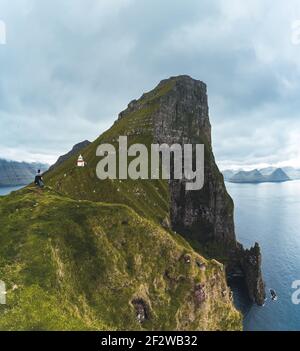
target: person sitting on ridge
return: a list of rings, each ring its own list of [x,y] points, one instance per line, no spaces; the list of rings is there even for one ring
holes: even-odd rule
[[[45,186],[44,185],[42,175],[40,170],[38,170],[36,175],[35,177],[35,181],[34,183],[41,188]]]

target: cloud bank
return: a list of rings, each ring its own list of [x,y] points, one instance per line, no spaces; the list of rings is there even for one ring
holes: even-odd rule
[[[300,3],[296,0],[291,0],[288,7],[284,1],[255,0],[246,3],[242,0],[167,0],[163,1],[153,0],[72,0],[58,1],[18,0],[14,1],[2,0],[0,6],[0,19],[6,23],[6,45],[0,45],[0,157],[32,161],[52,162],[74,144],[86,138],[94,139],[112,124],[120,110],[124,109],[128,102],[155,86],[160,80],[173,75],[188,74],[207,83],[208,88],[215,154],[221,168],[227,167],[271,164],[278,165],[292,164],[300,167],[300,120],[298,114],[300,110],[300,47],[295,40],[295,22],[300,19]]]

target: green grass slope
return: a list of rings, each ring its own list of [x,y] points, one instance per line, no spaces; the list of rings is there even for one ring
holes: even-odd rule
[[[241,330],[241,315],[233,307],[231,293],[227,287],[222,265],[213,260],[209,261],[194,252],[190,246],[179,236],[174,233],[165,230],[154,222],[139,215],[129,206],[71,199],[48,187],[42,191],[29,187],[0,199],[0,277],[7,285],[7,305],[2,305],[0,311],[0,330]],[[145,317],[140,319],[141,307]]]
[[[69,197],[76,199],[124,204],[129,206],[142,216],[160,222],[169,214],[169,198],[168,185],[167,181],[161,180],[108,180],[100,181],[96,175],[96,167],[101,158],[96,158],[96,152],[98,145],[106,143],[111,143],[118,151],[118,136],[123,135],[128,135],[128,147],[133,144],[138,143],[142,143],[147,146],[149,150],[153,140],[151,123],[149,121],[151,114],[155,108],[155,101],[150,100],[144,107],[123,119],[118,120],[108,131],[104,133],[89,146],[81,152],[86,163],[86,167],[80,169],[76,165],[78,155],[75,155],[56,169],[45,175],[46,183],[56,190]],[[129,156],[128,163],[132,160]]]

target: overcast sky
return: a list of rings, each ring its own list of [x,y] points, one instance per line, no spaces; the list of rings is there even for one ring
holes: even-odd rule
[[[0,45],[0,158],[34,161],[52,162],[74,144],[85,139],[93,140],[111,125],[130,100],[153,88],[159,81],[172,75],[187,74],[204,81],[208,87],[214,149],[218,163],[222,168],[244,166],[252,167],[267,164],[300,166],[300,45],[296,45],[295,34],[292,28],[300,19],[300,1],[238,0],[28,0],[0,0],[0,19],[6,23],[6,45]]]

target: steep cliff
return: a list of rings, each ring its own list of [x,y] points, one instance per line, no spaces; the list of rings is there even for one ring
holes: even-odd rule
[[[217,167],[212,150],[211,139],[211,130],[207,97],[206,86],[203,82],[195,80],[187,76],[179,76],[161,82],[155,90],[145,95],[138,101],[134,101],[129,104],[128,109],[120,114],[120,118],[125,118],[144,109],[150,109],[153,105],[157,106],[151,114],[152,131],[154,142],[172,144],[178,143],[205,144],[205,177],[204,188],[198,191],[186,191],[186,181],[171,181],[169,186],[170,200],[170,217],[172,229],[181,234],[197,249],[213,257],[217,258],[227,265],[228,274],[232,274],[236,271],[242,271],[248,287],[250,298],[261,306],[264,302],[265,295],[260,266],[261,262],[259,245],[255,245],[255,253],[257,257],[255,264],[251,257],[236,240],[234,227],[233,210],[233,202],[226,190],[223,177]]]
[[[252,282],[254,290],[259,289],[255,294],[251,294],[249,286],[249,296],[259,304],[263,304],[264,291],[261,274],[260,267],[253,267],[253,271],[245,263],[248,258],[242,246],[236,242],[233,214],[234,207],[233,202],[226,190],[223,177],[215,162],[211,144],[211,129],[207,98],[206,85],[202,82],[186,76],[179,76],[162,81],[156,88],[145,94],[138,100],[131,101],[126,110],[120,113],[118,119],[110,129],[83,151],[84,158],[87,162],[87,167],[83,169],[76,168],[76,155],[65,162],[47,176],[50,185],[72,198],[125,204],[131,207],[140,215],[161,224],[171,223],[171,228],[186,238],[195,249],[226,264],[228,275],[243,274],[246,280]],[[162,180],[144,180],[98,181],[95,172],[98,160],[95,156],[97,147],[102,143],[111,143],[118,148],[118,137],[124,135],[128,136],[128,145],[135,143],[145,143],[150,150],[150,143],[201,143],[205,145],[205,178],[204,189],[197,191],[185,191],[185,181],[173,181],[169,184]],[[250,274],[252,279],[247,279]]]
[[[240,263],[243,270],[245,279],[246,285],[248,289],[249,296],[252,301],[256,301],[259,304],[263,304],[265,299],[265,289],[264,284],[262,279],[261,266],[261,257],[260,248],[257,242],[254,247],[248,250],[243,250],[243,248],[240,248]]]

